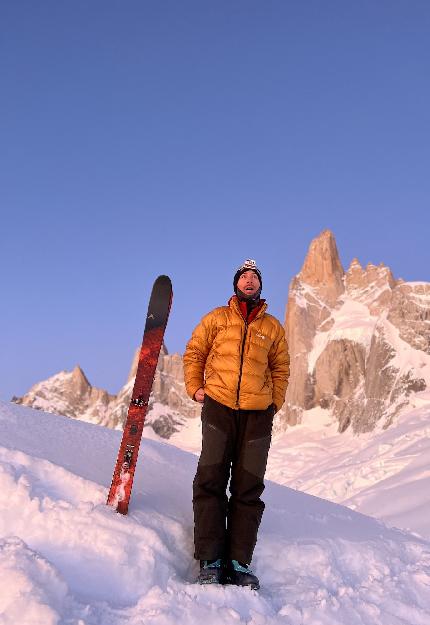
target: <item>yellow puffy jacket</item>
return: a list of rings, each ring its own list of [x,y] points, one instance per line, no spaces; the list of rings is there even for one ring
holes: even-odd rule
[[[263,410],[273,403],[280,409],[284,402],[289,376],[289,358],[284,329],[278,320],[265,312],[268,304],[264,303],[255,318],[248,324],[243,318],[237,297],[233,295],[228,306],[216,308],[205,316],[194,330],[183,357],[185,383],[187,392],[192,399],[201,386],[211,398],[233,409]]]

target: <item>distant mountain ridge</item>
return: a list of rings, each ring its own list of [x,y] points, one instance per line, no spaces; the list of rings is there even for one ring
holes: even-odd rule
[[[91,386],[82,368],[78,365],[71,372],[62,371],[47,379],[34,385],[22,398],[12,397],[13,402],[48,412],[54,413],[73,418],[79,418],[88,422],[115,427],[110,421],[111,406],[115,400],[115,396],[102,389]]]
[[[45,411],[116,429],[122,429],[126,418],[135,378],[139,353],[139,348],[135,354],[127,381],[116,396],[92,386],[78,364],[71,372],[63,371],[35,385],[22,397],[11,398],[13,402]],[[200,414],[200,406],[189,399],[185,392],[183,378],[182,359],[179,354],[169,355],[163,344],[158,362],[152,391],[149,404],[149,412],[146,422],[162,437],[169,438],[183,421],[183,417],[193,417]],[[165,408],[160,410],[161,405]]]
[[[369,263],[364,269],[355,257],[345,273],[340,260],[334,235],[330,230],[325,230],[312,241],[300,273],[293,278],[289,288],[285,322],[291,361],[291,375],[284,408],[277,414],[276,429],[282,429],[300,422],[306,411],[318,407],[329,409],[341,432],[350,427],[357,433],[372,430],[381,419],[385,427],[409,404],[411,396],[430,387],[430,283],[408,282],[394,278],[390,269],[382,263],[377,266]],[[32,387],[24,397],[12,399],[17,403],[114,428],[121,428],[125,420],[137,365],[136,353],[127,382],[117,396],[92,387],[79,365],[71,372],[62,372]],[[185,392],[181,355],[169,355],[164,346],[158,364],[149,407],[159,405],[151,423],[151,409],[147,419],[161,435],[168,438],[179,427],[184,417],[194,417],[200,414],[200,405],[190,400]]]

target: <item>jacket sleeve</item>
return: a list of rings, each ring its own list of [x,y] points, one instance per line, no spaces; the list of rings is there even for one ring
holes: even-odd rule
[[[286,341],[284,328],[279,323],[279,329],[277,338],[273,344],[268,356],[269,366],[271,372],[273,387],[273,402],[275,403],[277,412],[281,408],[285,400],[285,396],[287,388],[290,371],[290,362],[287,341]]]
[[[205,364],[216,334],[216,324],[213,313],[208,313],[201,321],[194,330],[190,339],[187,344],[183,358],[185,387],[189,396],[193,399],[196,392],[199,388],[204,387],[204,374]]]

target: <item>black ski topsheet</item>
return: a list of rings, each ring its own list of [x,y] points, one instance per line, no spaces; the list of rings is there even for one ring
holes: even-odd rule
[[[169,315],[173,295],[171,282],[169,276],[161,275],[155,280],[150,299],[134,386],[117,460],[108,497],[107,504],[115,507],[117,511],[123,514],[127,514],[133,481],[148,403],[152,387],[159,355]]]

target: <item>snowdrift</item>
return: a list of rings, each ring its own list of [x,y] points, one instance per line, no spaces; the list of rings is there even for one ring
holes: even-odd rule
[[[156,440],[143,440],[128,517],[123,517],[104,505],[122,433],[0,401],[0,625],[97,625],[177,625],[217,624],[288,625],[427,625],[430,621],[430,542],[405,532],[387,527],[381,522],[326,501],[268,481],[264,497],[267,505],[253,564],[262,584],[261,592],[233,587],[200,587],[193,583],[198,569],[192,557],[192,521],[191,486],[197,460],[196,456]]]

